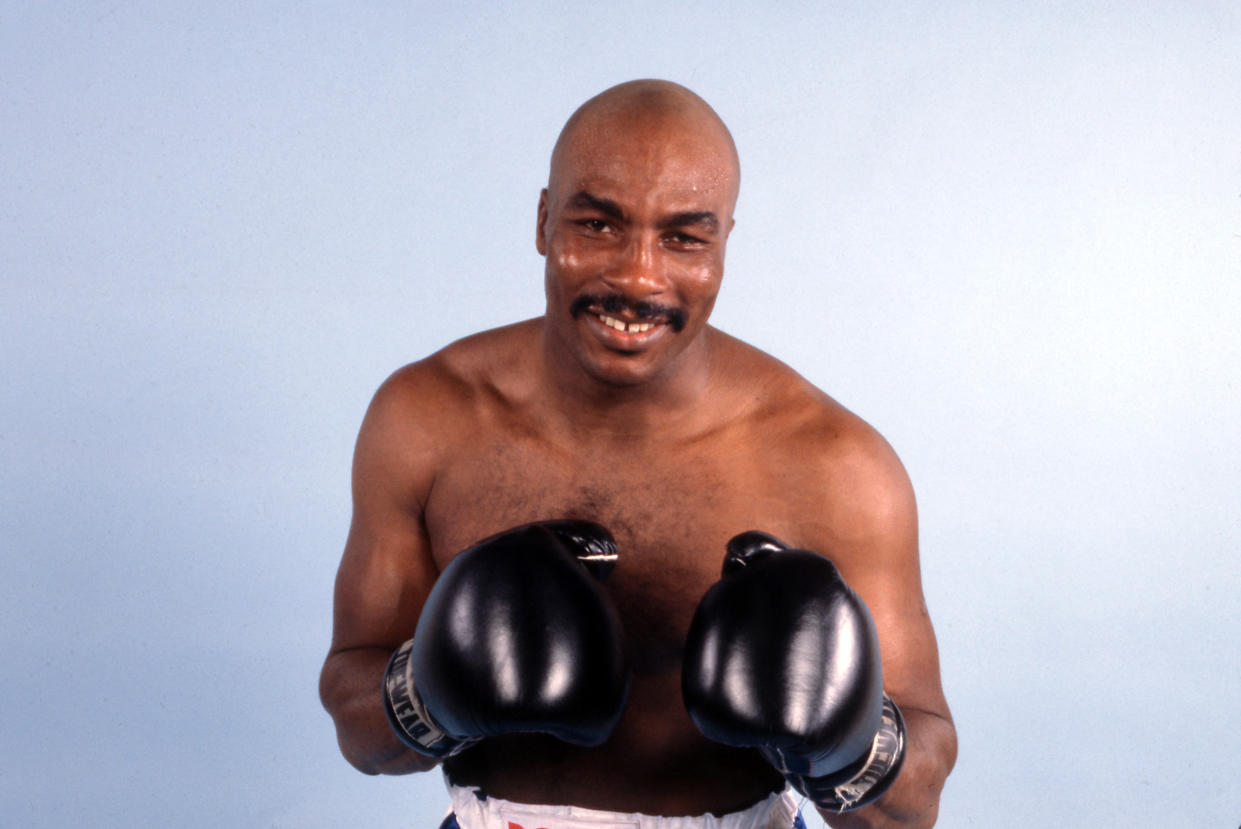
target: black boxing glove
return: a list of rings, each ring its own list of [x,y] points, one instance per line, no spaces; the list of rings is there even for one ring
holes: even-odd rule
[[[543,732],[577,745],[598,745],[607,739],[621,716],[628,695],[629,675],[619,617],[600,584],[617,560],[617,547],[610,533],[599,525],[582,521],[552,521],[518,527],[484,540],[457,555],[440,574],[424,606],[413,638],[394,652],[384,678],[383,695],[389,720],[400,739],[415,751],[437,758],[456,754],[484,737],[515,733]]]
[[[730,540],[721,578],[703,597],[688,632],[682,678],[683,697],[689,714],[704,736],[727,745],[756,747],[795,789],[826,811],[843,812],[862,806],[882,796],[897,776],[904,756],[905,728],[899,709],[883,692],[879,645],[873,620],[864,602],[845,584],[832,562],[813,552],[793,549],[765,533],[747,532]]]

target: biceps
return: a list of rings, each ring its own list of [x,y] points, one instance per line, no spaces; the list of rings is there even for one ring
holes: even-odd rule
[[[352,522],[335,585],[333,651],[375,646],[394,647],[412,636],[421,608],[437,576],[425,532],[417,516],[394,513],[382,517],[357,511]]]

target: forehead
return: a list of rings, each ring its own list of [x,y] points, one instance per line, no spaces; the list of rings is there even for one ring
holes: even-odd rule
[[[712,124],[681,117],[605,117],[589,119],[577,125],[565,138],[554,158],[550,186],[562,199],[584,189],[599,195],[644,195],[693,201],[735,198],[737,179],[735,159],[730,145]]]

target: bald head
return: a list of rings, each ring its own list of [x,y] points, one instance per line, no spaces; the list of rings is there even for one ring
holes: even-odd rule
[[[716,182],[731,188],[734,203],[740,179],[739,159],[731,134],[716,112],[700,97],[685,87],[664,80],[635,80],[612,87],[588,100],[572,114],[562,130],[553,150],[549,174],[549,190],[556,193],[567,167],[584,162],[599,161],[605,153],[649,154],[661,147],[673,147],[681,151],[698,154],[704,164],[729,177],[729,182]]]
[[[732,229],[739,179],[737,154],[730,134],[716,113],[696,94],[669,82],[645,80],[615,86],[583,104],[566,123],[553,152],[548,187],[540,193],[535,247],[545,256],[546,338],[553,360],[610,387],[640,385],[659,378],[672,383],[706,367],[704,332],[723,278],[726,243]]]

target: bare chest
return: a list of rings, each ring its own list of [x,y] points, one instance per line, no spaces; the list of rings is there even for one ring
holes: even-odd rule
[[[441,567],[459,550],[486,536],[523,523],[554,518],[579,518],[599,522],[613,533],[620,548],[620,561],[606,585],[622,616],[637,670],[658,673],[678,666],[685,632],[700,597],[718,579],[727,539],[747,529],[763,529],[778,535],[794,533],[786,497],[780,497],[781,480],[752,453],[721,441],[640,451],[556,447],[533,438],[510,437],[481,441],[459,454],[437,477],[425,514],[433,552]]]

